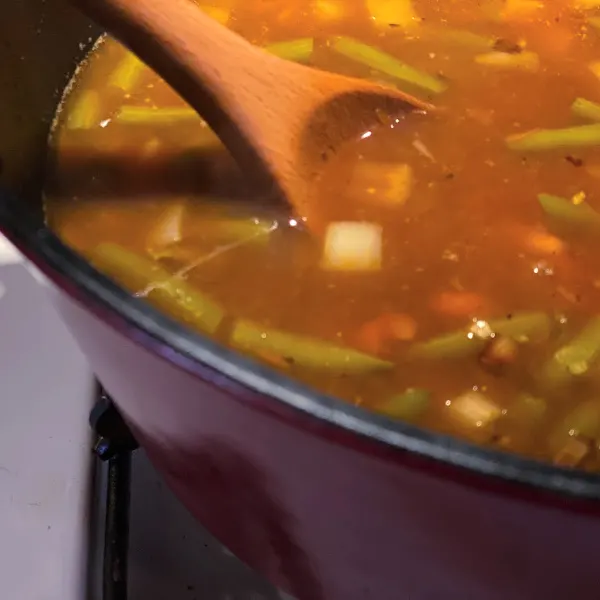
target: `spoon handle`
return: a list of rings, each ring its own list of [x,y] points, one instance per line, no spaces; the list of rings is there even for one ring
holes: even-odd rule
[[[249,137],[256,136],[255,115],[262,114],[274,78],[268,76],[268,66],[276,59],[212,19],[190,0],[70,0],[73,4],[126,46],[152,68],[204,118],[242,165],[256,168],[247,169],[255,184],[272,186],[272,176],[264,171],[264,161],[257,155]]]

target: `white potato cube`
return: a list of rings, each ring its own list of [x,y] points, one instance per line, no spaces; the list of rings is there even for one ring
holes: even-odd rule
[[[380,269],[382,262],[382,227],[376,224],[365,222],[336,222],[330,224],[326,232],[322,262],[322,268],[327,270],[346,271],[367,271]]]

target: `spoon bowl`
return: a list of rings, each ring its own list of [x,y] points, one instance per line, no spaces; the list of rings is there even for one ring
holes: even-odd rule
[[[378,110],[388,113],[432,110],[430,105],[402,92],[367,81],[338,75],[289,62],[260,49],[212,19],[189,0],[72,0],[72,2],[141,58],[181,95],[207,122],[219,137],[243,170],[257,193],[264,197],[282,197],[311,230],[321,228],[320,209],[311,190],[315,180],[330,156],[343,141],[364,130],[377,121]]]

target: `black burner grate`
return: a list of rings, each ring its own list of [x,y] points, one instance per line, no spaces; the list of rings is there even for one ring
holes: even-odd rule
[[[127,600],[129,528],[129,521],[131,470],[131,452],[137,448],[137,444],[113,403],[105,393],[101,393],[100,397],[90,414],[90,424],[97,437],[94,452],[100,461],[108,462],[108,474],[105,521],[102,588],[102,600]]]

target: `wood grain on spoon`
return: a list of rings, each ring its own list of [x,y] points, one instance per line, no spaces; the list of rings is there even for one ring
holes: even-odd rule
[[[191,0],[72,0],[73,3],[141,58],[172,86],[207,122],[224,143],[261,195],[284,196],[298,216],[306,218],[309,228],[318,225],[319,208],[311,202],[311,184],[330,154],[341,141],[373,124],[376,109],[392,112],[411,110],[430,110],[430,106],[401,92],[365,81],[341,76],[284,61],[261,50],[207,16]]]

